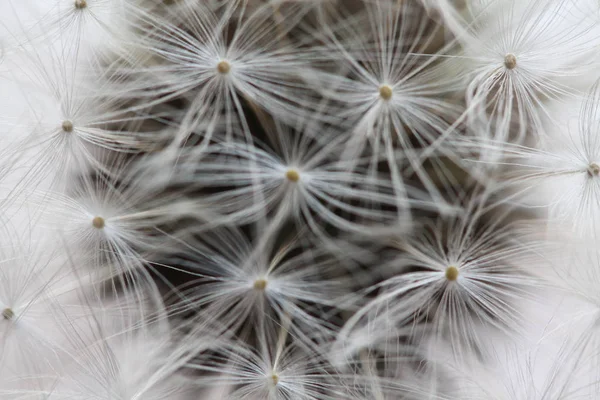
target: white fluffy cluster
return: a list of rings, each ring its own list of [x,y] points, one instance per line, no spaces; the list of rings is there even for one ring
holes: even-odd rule
[[[543,400],[600,398],[600,81],[600,4],[597,0],[3,0],[0,4],[0,400],[466,400]]]

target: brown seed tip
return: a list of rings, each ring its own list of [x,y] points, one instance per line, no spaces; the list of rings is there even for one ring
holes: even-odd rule
[[[276,386],[279,382],[279,376],[277,374],[273,373],[271,376],[271,379],[274,385]]]
[[[504,59],[504,64],[506,68],[511,70],[515,68],[517,64],[517,59],[515,55],[511,53],[510,53],[506,55]]]
[[[93,218],[92,223],[93,227],[99,229],[100,229],[104,228],[105,224],[105,220],[101,217],[97,216]]]
[[[294,182],[298,182],[300,178],[300,175],[298,171],[294,169],[291,169],[286,172],[285,176],[289,181]]]
[[[379,93],[381,98],[386,101],[390,100],[393,94],[393,88],[388,85],[382,85],[379,89]]]
[[[226,61],[221,61],[217,66],[217,71],[221,74],[225,74],[229,73],[231,69],[231,65]]]
[[[62,128],[64,132],[72,132],[74,128],[72,121],[66,120],[62,123]]]
[[[600,167],[599,165],[595,163],[591,163],[588,168],[588,174],[590,177],[599,176],[600,174]]]
[[[459,272],[459,270],[454,266],[449,266],[446,270],[445,275],[447,280],[450,281],[454,281],[458,278]]]
[[[85,0],[75,0],[75,8],[80,9],[86,8],[87,6],[87,1]]]
[[[254,287],[255,290],[261,291],[265,290],[265,289],[267,285],[267,281],[264,279],[257,279],[254,283],[253,287]]]
[[[9,308],[7,308],[2,311],[2,315],[4,319],[9,320],[13,319],[15,315],[13,310]]]

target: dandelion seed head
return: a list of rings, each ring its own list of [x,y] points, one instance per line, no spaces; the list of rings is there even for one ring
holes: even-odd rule
[[[386,101],[390,100],[392,98],[393,94],[393,90],[391,86],[387,85],[381,85],[379,89],[379,94],[382,99]]]
[[[517,67],[517,59],[515,55],[511,53],[507,53],[504,59],[504,64],[507,69],[511,70]]]
[[[286,179],[287,179],[292,182],[298,182],[300,178],[300,176],[299,172],[295,169],[290,169],[286,171],[285,175]]]
[[[97,229],[103,229],[105,225],[105,219],[99,216],[97,216],[93,218],[92,223],[93,227]]]
[[[223,60],[217,64],[217,70],[220,74],[224,75],[229,73],[231,69],[231,66],[229,62]]]
[[[87,7],[87,1],[85,0],[75,0],[75,8],[78,9],[82,9]]]
[[[596,177],[600,175],[600,166],[596,163],[590,163],[587,170],[589,176],[592,177]]]
[[[279,378],[278,374],[274,373],[272,373],[270,377],[273,384],[273,386],[277,386],[279,382]]]
[[[62,122],[62,130],[65,132],[72,132],[74,128],[72,121],[66,120]]]
[[[5,308],[2,312],[2,317],[6,320],[11,320],[13,319],[15,315],[14,311],[10,308]]]
[[[457,268],[454,266],[448,266],[445,272],[445,276],[448,281],[456,281],[457,277],[458,279],[459,272],[458,268]]]
[[[267,285],[267,280],[263,278],[260,278],[255,281],[253,285],[253,288],[258,291],[263,291],[266,289]]]

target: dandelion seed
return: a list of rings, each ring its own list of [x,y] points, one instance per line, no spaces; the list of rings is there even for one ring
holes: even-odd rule
[[[287,329],[285,333],[277,335],[276,329],[263,331],[258,335],[256,346],[249,346],[239,340],[226,340],[214,349],[220,356],[216,359],[205,359],[201,353],[187,365],[193,370],[199,372],[195,382],[200,388],[219,386],[226,386],[228,391],[227,399],[312,400],[320,400],[359,399],[352,395],[324,356],[324,348],[311,350],[293,343],[286,343]],[[206,372],[218,372],[217,377],[213,374],[207,375]]]
[[[10,308],[5,308],[2,313],[3,318],[7,320],[11,320],[13,319],[15,315],[13,310]]]
[[[127,280],[126,287],[137,287],[152,281],[143,260],[152,260],[152,255],[158,253],[166,246],[165,238],[161,233],[161,228],[166,224],[176,223],[184,218],[194,218],[197,222],[201,221],[202,207],[198,201],[192,203],[178,192],[167,193],[168,184],[161,178],[161,171],[170,170],[162,167],[162,158],[149,157],[148,159],[138,159],[133,162],[124,160],[114,165],[114,175],[109,176],[102,173],[87,174],[77,180],[70,191],[69,195],[56,191],[46,192],[34,192],[33,197],[45,205],[45,214],[42,221],[61,233],[63,239],[69,246],[84,252],[85,263],[92,267],[87,271],[98,279],[120,284]],[[160,246],[156,246],[155,240],[163,240]]]
[[[223,140],[231,140],[234,134],[241,134],[244,139],[251,143],[252,136],[244,109],[244,104],[261,109],[286,121],[295,121],[299,116],[306,115],[306,101],[299,96],[308,91],[307,85],[300,82],[298,78],[301,70],[310,71],[311,67],[307,57],[299,57],[299,49],[285,37],[308,10],[301,4],[289,4],[296,14],[291,14],[285,25],[276,23],[273,17],[273,8],[271,4],[254,7],[241,6],[245,1],[236,0],[225,3],[219,14],[204,2],[182,2],[181,14],[172,21],[147,13],[138,13],[140,28],[146,29],[148,25],[159,27],[140,38],[139,47],[155,56],[159,61],[151,67],[142,69],[142,74],[127,91],[133,96],[146,98],[153,103],[166,102],[174,98],[185,98],[188,105],[173,143],[177,147],[190,139],[190,131],[196,136],[197,125],[208,120],[208,128],[202,131],[200,139],[204,145],[209,143],[217,132],[217,127],[223,126],[226,130]],[[149,74],[152,79],[146,79],[145,74]]]
[[[341,72],[331,72],[331,69],[314,72],[307,79],[317,80],[314,85],[322,88],[323,95],[332,101],[335,106],[324,106],[320,103],[314,103],[327,110],[320,111],[325,119],[335,118],[346,128],[347,141],[342,144],[344,160],[352,161],[359,160],[366,149],[375,149],[382,154],[392,175],[391,183],[397,197],[406,196],[405,178],[398,164],[398,149],[402,150],[403,157],[441,207],[444,202],[437,186],[433,184],[431,174],[425,171],[422,154],[419,150],[425,148],[442,152],[447,157],[458,160],[451,147],[438,145],[443,141],[443,133],[449,130],[449,121],[459,116],[462,110],[447,100],[452,83],[443,81],[437,55],[426,54],[426,48],[432,42],[437,30],[419,1],[360,1],[361,6],[360,12],[352,11],[341,4],[333,22],[324,19],[321,26],[324,44],[317,56]],[[377,169],[381,160],[374,156],[370,168]]]
[[[226,61],[221,61],[217,66],[217,70],[220,74],[224,75],[230,72],[231,68],[231,65]]]
[[[289,169],[288,171],[287,169],[285,176],[289,181],[294,182],[298,182],[300,178],[300,175],[298,171],[294,169]]]
[[[92,223],[93,227],[97,229],[101,229],[104,228],[105,224],[105,222],[104,218],[97,216],[93,218]]]
[[[540,139],[535,146],[525,146],[484,140],[474,145],[495,152],[502,149],[504,170],[502,178],[522,194],[518,200],[523,206],[539,208],[545,212],[549,232],[559,227],[581,236],[597,236],[597,229],[600,218],[600,183],[597,179],[600,175],[600,142],[598,132],[600,101],[600,92],[597,82],[584,99],[575,101],[548,102],[547,111],[553,115],[553,121],[547,123],[544,130],[540,131]]]
[[[267,280],[265,279],[258,279],[254,282],[253,286],[255,290],[259,291],[263,291],[266,289],[267,285]]]
[[[114,50],[121,49],[125,41],[123,35],[129,31],[127,14],[124,0],[49,0],[37,3],[35,7],[25,7],[26,11],[20,12],[16,17],[27,22],[22,22],[20,32],[13,34],[17,41],[31,43],[36,47],[51,47],[81,54],[80,65],[85,66],[87,61],[93,62],[98,61],[98,56],[103,56]]]
[[[302,127],[299,123],[294,129],[280,123],[268,128],[268,136],[271,140],[249,147],[237,141],[209,146],[198,155],[194,152],[186,152],[185,156],[178,156],[177,167],[182,171],[173,174],[175,180],[188,187],[200,186],[219,190],[215,195],[207,195],[204,199],[207,203],[214,204],[216,212],[238,223],[258,221],[265,212],[274,212],[273,221],[279,223],[291,218],[309,226],[311,230],[326,240],[330,236],[323,227],[332,225],[343,231],[359,231],[363,234],[389,229],[389,223],[409,226],[410,209],[439,209],[442,205],[431,200],[427,193],[408,185],[404,186],[406,198],[395,195],[385,174],[366,168],[373,158],[362,157],[350,160],[340,160],[339,150],[347,140],[343,135],[322,144],[318,138],[327,128],[307,119]]]
[[[17,187],[26,186],[56,190],[72,181],[74,175],[92,169],[105,171],[109,168],[105,161],[114,161],[107,153],[136,153],[141,144],[146,145],[144,132],[140,130],[138,120],[118,96],[104,97],[105,90],[118,82],[100,72],[96,76],[93,72],[86,73],[87,80],[94,74],[95,92],[88,91],[81,70],[76,67],[77,55],[67,51],[49,48],[47,52],[36,47],[35,51],[29,52],[13,61],[22,66],[23,79],[27,78],[37,88],[31,93],[23,93],[23,98],[19,99],[22,107],[26,107],[27,116],[16,125],[24,132],[14,145],[14,151],[19,154],[26,171]],[[0,121],[4,126],[11,123],[3,117]]]
[[[511,209],[503,209],[502,203],[487,204],[484,197],[471,199],[464,214],[440,219],[436,223],[425,228],[423,233],[414,235],[398,243],[401,254],[395,264],[400,266],[395,268],[416,268],[414,272],[402,272],[374,288],[378,293],[372,302],[353,316],[340,335],[341,345],[353,342],[355,336],[361,337],[361,329],[370,328],[374,335],[387,334],[389,326],[412,327],[418,330],[419,322],[433,324],[430,332],[436,340],[449,340],[452,344],[454,356],[461,360],[465,354],[485,353],[486,345],[475,326],[482,325],[511,336],[517,336],[523,329],[525,323],[520,312],[521,305],[534,296],[535,291],[542,283],[531,277],[521,267],[537,257],[529,252],[542,245],[510,223]]]
[[[515,68],[517,65],[517,59],[515,55],[511,53],[510,53],[505,56],[504,63],[507,69],[511,70]]]
[[[318,314],[311,314],[310,310],[314,308],[343,307],[340,299],[345,294],[346,278],[329,279],[325,274],[338,264],[320,245],[298,235],[280,245],[274,242],[283,232],[261,223],[259,234],[250,240],[237,229],[221,228],[198,233],[193,239],[180,245],[184,250],[171,258],[174,265],[181,263],[189,273],[198,277],[184,290],[178,291],[177,296],[184,295],[186,300],[183,304],[171,307],[171,313],[184,312],[189,309],[201,309],[225,327],[235,331],[239,329],[258,331],[289,315],[293,315],[295,323],[289,328],[297,339],[309,343],[308,337],[332,334],[335,329],[329,321],[320,319]],[[270,374],[263,374],[263,380]],[[259,226],[253,224],[253,230]]]
[[[472,126],[477,127],[473,134],[490,136],[494,139],[522,143],[528,135],[534,135],[542,130],[545,120],[553,118],[545,106],[545,100],[575,97],[579,88],[577,82],[583,80],[594,65],[594,54],[599,38],[595,19],[583,13],[578,1],[562,0],[536,0],[516,1],[505,1],[483,2],[482,11],[464,32],[458,34],[458,39],[463,45],[464,56],[460,56],[461,67],[467,87],[466,96],[469,107],[468,116]]]
[[[380,87],[379,91],[380,97],[384,100],[390,100],[393,94],[393,88],[388,85],[384,85]]]
[[[459,270],[454,266],[450,266],[446,269],[445,274],[445,276],[448,281],[454,281],[458,278],[459,274]]]
[[[600,166],[596,163],[591,163],[589,166],[587,171],[590,177],[596,177],[600,175]]]
[[[9,383],[12,379],[43,375],[58,368],[74,349],[81,345],[76,339],[84,330],[94,309],[91,303],[81,304],[82,289],[89,284],[87,275],[81,273],[80,266],[64,261],[61,254],[44,242],[37,248],[28,244],[20,243],[9,247],[5,245],[0,251],[0,345],[2,349],[0,360],[0,392],[7,389],[5,383]],[[16,234],[10,241],[15,241]],[[0,393],[1,398],[7,397]]]
[[[67,120],[62,123],[62,130],[69,133],[73,131],[74,127],[73,123],[70,121]]]

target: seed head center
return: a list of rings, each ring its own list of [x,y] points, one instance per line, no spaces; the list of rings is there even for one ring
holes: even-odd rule
[[[298,182],[300,178],[300,175],[298,171],[294,169],[290,169],[286,171],[285,175],[286,179],[287,179],[292,182]]]
[[[506,68],[510,70],[514,69],[517,65],[517,59],[515,55],[511,53],[507,53],[504,59],[504,64]]]
[[[217,70],[220,74],[224,75],[230,72],[231,68],[231,65],[226,61],[220,61],[217,66]]]
[[[92,223],[93,227],[97,229],[101,229],[104,228],[105,224],[105,219],[99,216],[97,216],[93,218]]]
[[[74,127],[73,123],[69,120],[65,120],[62,124],[62,130],[65,132],[69,132],[69,133],[73,131]]]
[[[272,382],[274,386],[277,386],[279,382],[279,377],[276,373],[272,373],[271,378]]]
[[[589,176],[592,177],[596,177],[600,175],[600,166],[596,163],[592,163],[588,166],[588,170],[587,171]]]
[[[267,280],[263,278],[256,280],[253,285],[254,289],[258,291],[263,291],[266,289],[267,285]]]
[[[454,266],[448,266],[445,272],[445,276],[448,281],[456,281],[459,275],[459,269]]]
[[[75,0],[75,8],[80,9],[86,8],[87,6],[87,1],[85,0]]]
[[[382,99],[386,101],[390,100],[392,98],[393,94],[393,88],[388,85],[381,85],[379,89],[379,94]]]
[[[9,308],[5,308],[2,312],[2,317],[6,320],[11,320],[13,319],[15,315],[13,310]]]

